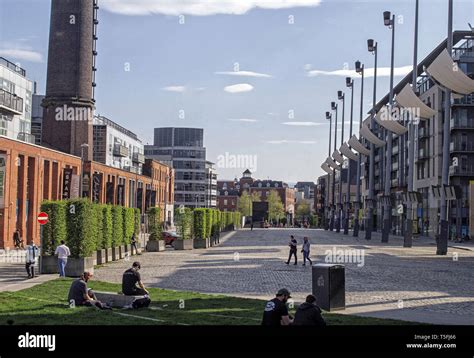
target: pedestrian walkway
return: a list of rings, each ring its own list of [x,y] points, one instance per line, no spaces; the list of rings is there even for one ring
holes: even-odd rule
[[[39,275],[32,279],[28,279],[24,263],[14,262],[0,262],[0,292],[9,291],[13,292],[32,287],[34,286],[50,280],[56,279],[58,276],[57,274],[47,275]],[[35,274],[39,272],[38,265],[36,265]]]

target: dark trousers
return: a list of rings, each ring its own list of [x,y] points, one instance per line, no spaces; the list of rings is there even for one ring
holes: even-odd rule
[[[308,251],[303,251],[303,257],[304,261],[303,265],[306,265],[306,260],[308,260],[310,264],[311,265],[312,265],[312,261],[309,256],[310,256],[310,252]]]
[[[34,274],[34,263],[28,262],[25,265],[26,271],[28,275],[28,277],[32,277],[36,276]]]
[[[133,253],[133,248],[135,251],[135,253],[138,253],[138,250],[136,242],[132,242],[131,244],[132,250],[132,255]]]
[[[292,249],[291,248],[288,259],[287,264],[289,264],[291,260],[291,257],[294,255],[295,264],[297,264],[297,251]]]
[[[129,290],[122,292],[126,295],[131,296],[136,296],[145,295],[146,293],[146,291],[139,287],[134,287],[130,290]]]

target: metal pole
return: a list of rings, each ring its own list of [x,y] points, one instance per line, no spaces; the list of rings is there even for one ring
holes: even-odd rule
[[[326,209],[326,219],[325,230],[328,230],[330,225],[331,220],[330,216],[331,214],[331,210],[329,198],[331,178],[331,174],[328,173],[328,179],[326,184],[326,188],[327,194],[325,199]],[[332,133],[331,135],[332,129],[332,117],[330,114],[329,119],[330,123],[329,132],[329,140],[328,157],[331,157],[331,147]]]
[[[374,155],[375,147],[373,143],[370,143],[369,171],[369,198],[368,212],[366,220],[365,240],[371,240],[373,225],[373,217],[374,195]],[[374,74],[373,97],[373,106],[371,116],[370,129],[374,131],[375,125],[375,118],[376,94],[377,72],[377,59],[378,47],[377,43],[374,43],[374,54],[375,58],[374,65]]]
[[[355,214],[354,227],[353,236],[358,238],[359,232],[359,211],[361,207],[361,183],[360,179],[361,173],[361,158],[362,154],[359,153],[358,160],[357,172],[356,183],[356,191]],[[360,110],[360,116],[359,129],[361,128],[363,120],[363,113],[364,81],[364,65],[362,65],[361,72],[362,77],[361,80],[361,87]]]
[[[414,129],[415,113],[411,113],[409,118],[408,129],[409,144],[408,147],[408,176],[407,191],[408,193],[413,192],[414,188],[413,182],[414,178]],[[414,42],[413,70],[412,73],[412,89],[416,94],[417,88],[417,61],[418,39],[419,4],[419,0],[416,0],[415,9],[415,19]],[[404,247],[412,247],[413,223],[412,224],[413,216],[413,206],[409,198],[407,205],[407,212],[406,225],[404,239]]]
[[[351,169],[351,160],[352,159],[348,158],[347,179],[347,191],[345,205],[344,230],[343,234],[348,235],[349,226],[350,206],[350,201]],[[351,78],[351,96],[350,113],[350,117],[349,138],[352,138],[353,113],[354,82]]]
[[[341,229],[341,222],[343,219],[342,215],[344,215],[342,197],[343,199],[342,192],[342,188],[343,184],[342,181],[342,163],[341,165],[341,169],[339,173],[339,194],[338,205],[339,205],[338,209],[336,225],[336,232],[339,233]],[[342,115],[342,121],[341,128],[342,126],[341,139],[341,146],[342,146],[344,138],[344,128],[345,124],[344,120],[345,116],[345,95],[346,94],[342,93],[342,100],[343,104]]]
[[[385,185],[384,193],[386,198],[384,213],[384,220],[382,234],[382,242],[386,244],[389,240],[389,236],[391,228],[392,210],[392,206],[390,200],[391,188],[392,156],[392,133],[390,130],[386,130],[386,162]],[[387,120],[392,120],[393,99],[394,93],[393,85],[394,77],[394,56],[395,34],[395,15],[393,15],[391,20],[392,34],[391,57],[390,80],[389,110],[389,115]]]
[[[441,196],[440,227],[439,240],[437,240],[437,255],[446,255],[448,250],[449,221],[448,212],[448,202],[446,199],[446,194],[444,188],[444,186],[449,184],[450,144],[450,129],[451,107],[451,90],[446,87],[445,96],[444,121],[443,130],[443,145],[442,168],[442,185]],[[453,13],[453,0],[449,0],[448,7],[448,25],[447,50],[450,55],[452,54],[453,40],[452,41]]]
[[[333,231],[334,229],[334,224],[336,212],[335,191],[335,181],[336,169],[333,169],[332,193],[332,206],[331,219],[330,230]],[[334,151],[336,150],[337,142],[337,116],[338,118],[337,104],[335,104],[335,119],[334,140]]]

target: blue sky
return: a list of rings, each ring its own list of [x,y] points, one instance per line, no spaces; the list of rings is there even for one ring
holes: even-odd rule
[[[324,71],[331,72],[353,67],[358,58],[368,67],[373,67],[373,56],[366,51],[366,39],[373,38],[379,42],[379,67],[388,67],[390,56],[390,30],[383,26],[382,11],[389,10],[397,15],[395,65],[403,73],[403,67],[412,65],[414,1],[394,0],[351,1],[328,0],[316,5],[317,0],[221,0],[217,1],[179,0],[100,0],[97,87],[96,91],[97,111],[137,133],[145,144],[153,141],[153,127],[168,126],[204,127],[209,161],[216,161],[219,155],[229,154],[258,156],[255,177],[289,181],[314,180],[323,173],[319,166],[327,156],[329,126],[324,115],[336,98],[337,90],[346,90],[344,76],[327,74],[309,75]],[[50,0],[0,0],[0,55],[21,64],[31,79],[38,82],[39,93],[45,91]],[[420,31],[419,60],[447,36],[447,0],[420,0]],[[455,0],[454,29],[468,29],[467,22],[474,23],[474,6],[472,1]],[[222,179],[232,179],[246,168],[218,168]],[[378,99],[389,91],[389,82],[386,76],[380,78],[378,84]],[[365,87],[365,113],[370,109],[372,78],[368,78]],[[358,122],[360,81],[356,76],[354,115]],[[346,104],[346,122],[350,118]],[[348,140],[348,124],[344,137]]]

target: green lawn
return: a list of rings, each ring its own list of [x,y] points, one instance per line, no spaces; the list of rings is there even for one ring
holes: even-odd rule
[[[0,292],[0,325],[12,324],[19,325],[134,325],[153,324],[174,325],[178,324],[193,325],[259,325],[265,301],[232,297],[150,288],[152,303],[149,308],[137,310],[127,310],[115,309],[111,311],[102,311],[88,307],[69,308],[66,301],[71,279],[57,279],[31,288],[16,292]],[[381,325],[406,324],[406,322],[400,321],[361,317],[330,313],[325,313],[324,317],[329,325]],[[121,285],[94,281],[89,284],[90,288],[100,291],[118,292]]]

